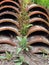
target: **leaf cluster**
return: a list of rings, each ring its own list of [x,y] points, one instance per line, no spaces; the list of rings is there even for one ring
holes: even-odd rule
[[[6,52],[6,56],[0,56],[0,59],[6,60],[4,59],[11,60],[13,55],[13,54],[6,51],[5,54]]]
[[[17,35],[17,38],[19,41],[20,48],[17,49],[17,52],[19,52],[23,50],[29,51],[27,44],[27,37],[26,36],[24,37],[18,37]]]
[[[26,64],[29,65],[29,62],[25,62],[24,57],[23,56],[19,56],[21,57],[17,58],[17,60],[14,60],[15,64],[16,65],[23,65],[24,62]]]
[[[33,0],[31,1],[37,4],[41,5],[47,8],[49,8],[49,0]]]

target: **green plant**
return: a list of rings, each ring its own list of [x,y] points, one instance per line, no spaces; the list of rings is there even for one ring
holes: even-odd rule
[[[29,2],[31,2],[31,0],[28,0],[24,1],[26,0],[21,0],[21,9],[20,14],[17,14],[18,19],[17,19],[19,23],[20,28],[19,31],[21,34],[20,38],[18,35],[17,38],[18,39],[20,48],[16,49],[19,51],[17,51],[18,53],[23,50],[24,50],[28,51],[27,40],[27,39],[26,35],[28,30],[32,25],[33,24],[29,24],[29,21],[30,17],[28,15],[28,11],[27,13],[26,8]]]
[[[2,59],[5,60],[3,59],[11,60],[12,56],[13,56],[12,53],[10,53],[6,51],[5,54],[6,52],[6,56],[0,56],[0,59]]]
[[[23,56],[20,56],[20,57],[16,59],[18,60],[14,60],[15,64],[16,65],[23,65],[21,64],[26,63],[28,65],[28,62],[25,62],[24,57]]]
[[[33,0],[31,1],[37,4],[41,5],[47,8],[49,8],[49,0]]]
[[[28,23],[30,22],[29,21],[30,17],[28,16],[28,12],[26,10],[27,5],[31,3],[31,0],[21,0],[21,9],[19,14],[17,14],[18,19],[17,19],[20,27],[19,30],[19,31],[21,35],[22,36],[17,36],[17,38],[19,42],[19,48],[17,48],[17,52],[16,52],[19,58],[16,60],[15,59],[16,65],[22,65],[24,61],[24,57],[19,55],[21,52],[25,51],[29,51],[29,48],[27,44],[28,44],[27,39],[27,35],[26,37],[28,29],[33,25]]]
[[[18,57],[20,58],[16,58],[18,59],[14,61],[16,64],[17,65],[22,65],[22,64],[24,61],[24,57],[22,56]]]
[[[43,54],[47,54],[48,55],[49,54],[49,50],[47,49],[42,48],[41,50]]]
[[[17,14],[17,18],[19,19],[17,19],[20,27],[19,32],[20,30],[21,36],[25,36],[26,35],[29,28],[30,26],[31,28],[32,24],[29,24],[29,22],[30,16],[29,18],[27,11],[26,10],[27,4],[31,1],[29,0],[20,0],[22,1],[21,4],[21,10],[19,14]]]
[[[29,51],[29,49],[27,45],[27,37],[26,36],[22,37],[18,37],[17,35],[17,38],[19,41],[20,48],[17,49],[17,53],[18,53],[24,50]]]
[[[4,56],[0,56],[0,60],[1,59],[3,60],[7,58]]]
[[[13,54],[12,53],[8,53],[6,50],[6,58],[7,60],[11,60],[13,56]]]
[[[17,38],[19,41],[19,46],[21,47],[17,48],[17,52],[16,53],[18,56],[17,60],[14,61],[16,65],[22,65],[23,63],[27,63],[27,65],[28,65],[28,62],[24,62],[24,56],[20,56],[19,53],[20,53],[25,50],[25,51],[29,51],[29,48],[27,46],[27,37],[26,36],[22,37],[17,36]]]

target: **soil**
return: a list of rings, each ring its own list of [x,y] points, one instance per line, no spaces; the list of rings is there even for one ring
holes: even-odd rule
[[[24,56],[24,60],[30,63],[28,64],[31,65],[49,65],[49,57],[48,59],[49,55],[48,57],[44,56],[42,55],[44,54],[39,53],[41,54],[34,54],[30,52],[28,52],[24,53],[26,52],[19,54]],[[10,46],[12,45],[4,44],[0,44],[0,51],[2,50],[2,51],[6,50],[4,51],[9,51],[13,53],[13,57],[10,61],[6,60],[0,60],[0,65],[15,65],[14,61],[16,58],[16,50],[19,46],[16,42],[16,47]],[[34,52],[37,47],[32,46],[32,50],[33,48],[32,52]],[[1,53],[1,51],[0,54],[1,56],[5,56],[5,53]],[[48,47],[43,47],[48,49],[49,49]],[[25,65],[27,64],[22,64]]]

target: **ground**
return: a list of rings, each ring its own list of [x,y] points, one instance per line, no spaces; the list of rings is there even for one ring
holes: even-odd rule
[[[49,58],[44,57],[43,54],[33,54],[30,52],[28,53],[23,53],[22,55],[24,56],[25,60],[25,61],[29,62],[29,65],[49,65]],[[16,58],[16,50],[18,46],[18,43],[16,47],[10,46],[12,45],[4,44],[0,44],[0,50],[4,50],[8,51],[13,52],[13,57],[10,61],[4,60],[0,60],[0,65],[15,65],[14,61]],[[4,53],[0,53],[0,55],[4,56],[6,54]],[[36,47],[33,47],[33,49],[34,51]],[[48,49],[49,49],[49,48],[48,47]],[[48,57],[49,57],[49,56],[48,55]],[[24,65],[24,64],[23,63],[23,65]]]

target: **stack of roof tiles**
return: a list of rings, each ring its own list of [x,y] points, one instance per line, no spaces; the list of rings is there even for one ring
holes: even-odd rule
[[[13,38],[17,36],[18,35],[19,36],[20,35],[19,30],[19,22],[18,24],[16,13],[18,13],[19,15],[20,11],[20,7],[21,3],[20,0],[15,0],[17,1],[11,0],[1,0],[0,3],[0,7],[1,5],[0,10],[0,43],[6,43],[10,44],[15,45],[12,39],[11,40],[11,36],[12,34]],[[40,44],[43,44],[49,45],[49,15],[46,9],[41,6],[34,4],[28,6],[26,11],[31,13],[29,13],[30,19],[29,23],[33,24],[33,25],[29,30],[27,34],[29,41],[28,40],[29,43],[28,44],[32,45],[36,43],[39,44],[37,43],[41,43],[38,45],[40,46]]]
[[[0,5],[1,6],[0,9],[0,43],[4,43],[8,44],[6,43],[13,45],[15,45],[11,38],[11,36],[16,37],[16,35],[20,35],[20,33],[18,31],[19,26],[18,25],[16,13],[19,13],[20,12],[19,9],[20,8],[19,1],[16,2],[12,0],[1,0]]]

